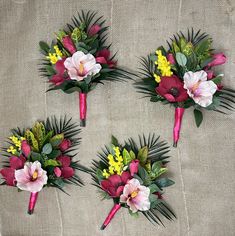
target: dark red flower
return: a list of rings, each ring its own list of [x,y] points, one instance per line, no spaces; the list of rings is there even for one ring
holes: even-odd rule
[[[62,59],[57,61],[55,65],[55,67],[57,74],[62,75],[64,75],[64,73],[66,70],[65,66],[64,65],[65,58]]]
[[[67,149],[71,147],[71,141],[68,139],[64,139],[59,146],[59,148],[62,152],[67,150]]]
[[[62,59],[57,61],[55,65],[56,74],[51,77],[50,82],[54,84],[55,86],[59,86],[61,84],[66,80],[70,78],[69,77],[65,78],[67,76],[65,75],[66,69],[64,65],[65,58]]]
[[[28,144],[26,140],[23,140],[21,143],[21,149],[23,153],[25,156],[26,157],[28,157],[30,155],[31,149],[30,145]]]
[[[71,167],[70,166],[71,162],[71,158],[68,156],[60,156],[56,158],[61,164],[60,171],[61,169],[61,177],[65,178],[65,179],[69,178],[73,176],[75,172],[73,168]],[[58,174],[58,169],[57,172]]]
[[[102,64],[106,64],[111,68],[115,67],[116,65],[116,61],[110,60],[110,51],[107,49],[103,49],[99,51],[96,54],[96,62]]]
[[[132,176],[138,172],[139,162],[139,160],[137,159],[133,160],[132,160],[129,166],[131,175]]]
[[[226,56],[222,53],[216,53],[218,54],[213,54],[212,56],[213,60],[209,63],[208,63],[207,67],[217,66],[225,63],[227,59],[226,60]]]
[[[15,186],[16,182],[15,177],[15,170],[20,169],[22,169],[24,166],[25,161],[26,161],[25,157],[21,155],[20,157],[14,156],[10,157],[10,167],[8,168],[4,168],[0,170],[0,174],[2,175],[5,180],[7,185],[11,186]]]
[[[50,83],[51,81],[54,85],[58,86],[64,82],[65,80],[65,79],[62,75],[56,74],[55,75],[54,74],[50,80]]]
[[[70,36],[66,35],[68,36],[64,36],[62,39],[63,46],[72,54],[73,54],[77,51],[75,46]]]
[[[175,64],[175,62],[174,55],[172,53],[168,53],[170,54],[167,54],[167,59],[170,63],[171,64]]]
[[[174,75],[169,77],[165,76],[161,77],[161,81],[156,89],[156,92],[160,95],[168,100],[168,101],[173,102],[182,102],[186,100],[187,100],[188,97],[187,90],[184,89],[184,85],[183,82],[176,76]]]
[[[130,172],[126,171],[124,172],[123,172],[121,176],[116,174],[114,175],[108,176],[110,177],[106,180],[101,181],[101,185],[102,189],[108,193],[111,197],[118,197],[122,194],[124,187],[128,180],[132,178]]]
[[[93,25],[89,28],[88,33],[89,36],[93,36],[98,33],[101,29],[100,25],[96,24]]]

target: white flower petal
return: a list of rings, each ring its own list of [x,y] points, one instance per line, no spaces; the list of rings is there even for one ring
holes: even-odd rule
[[[75,52],[72,56],[72,63],[74,67],[79,68],[80,62],[86,58],[85,54],[81,51],[79,51]]]

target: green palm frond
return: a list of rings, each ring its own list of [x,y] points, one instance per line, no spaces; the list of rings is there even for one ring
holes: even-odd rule
[[[153,61],[151,60],[150,55],[146,57],[148,58],[142,57],[140,58],[140,62],[141,66],[137,75],[136,76],[140,79],[134,83],[134,87],[136,88],[138,93],[140,93],[144,95],[143,97],[147,97],[151,99],[149,100],[152,102],[161,102],[164,104],[168,104],[169,102],[165,99],[157,94],[155,90],[158,84],[157,83],[153,75],[155,66]]]
[[[219,101],[219,105],[214,109],[213,110],[220,113],[225,114],[227,114],[227,112],[234,111],[235,111],[235,90],[227,88],[223,88],[223,89],[217,92],[217,97]]]
[[[190,29],[192,30],[188,29],[187,34],[185,34],[181,31],[173,36],[173,38],[171,38],[171,42],[175,42],[179,47],[180,45],[180,38],[182,38],[186,40],[187,42],[191,42],[193,46],[197,46],[201,41],[208,38],[209,36],[208,34],[204,32],[202,34],[200,28],[199,30],[195,32],[193,28]],[[170,42],[168,40],[167,43],[170,49],[172,50],[172,47]]]
[[[151,209],[147,211],[141,212],[151,223],[165,226],[164,225],[160,217],[158,216],[160,215],[164,216],[166,218],[171,221],[177,218],[173,211],[168,204],[164,201],[159,199],[158,203]]]
[[[139,136],[139,141],[138,143],[136,142],[131,138],[126,142],[125,143],[125,147],[130,149],[134,151],[137,155],[138,154],[138,150],[146,146],[148,147],[148,158],[152,161],[150,162],[162,161],[170,157],[165,155],[170,151],[169,147],[165,141],[160,141],[160,136],[156,136],[156,134],[154,133],[147,136],[144,135],[144,134],[141,136]]]

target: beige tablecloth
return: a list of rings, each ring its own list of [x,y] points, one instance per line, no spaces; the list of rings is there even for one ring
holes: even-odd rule
[[[113,49],[118,51],[119,64],[134,70],[138,67],[138,57],[153,51],[174,33],[192,26],[207,31],[214,39],[214,48],[225,52],[228,58],[228,63],[218,69],[225,74],[225,84],[235,88],[235,56],[234,52],[235,44],[235,0],[229,0],[115,0],[13,0],[0,0],[0,79],[1,83],[0,96],[0,142],[3,143],[5,137],[9,135],[9,129],[16,126],[28,127],[38,119],[43,119],[51,115],[70,115],[79,122],[77,94],[67,95],[61,92],[44,93],[47,87],[44,79],[38,76],[37,66],[40,56],[38,49],[38,41],[52,39],[54,32],[61,28],[77,10],[97,10],[107,18],[107,23],[110,27],[110,36],[109,41],[113,43]],[[53,189],[46,189],[40,193],[35,213],[32,217],[26,214],[29,194],[26,192],[18,193],[16,188],[0,187],[0,236],[59,236],[96,236],[100,235],[125,236],[159,235],[163,236],[230,236],[235,235],[235,143],[234,114],[226,116],[210,112],[204,112],[204,121],[200,128],[195,127],[192,110],[188,110],[184,117],[179,147],[171,151],[170,175],[177,184],[167,189],[165,197],[177,213],[178,219],[173,222],[164,221],[166,227],[155,227],[144,218],[134,219],[124,209],[119,212],[109,227],[103,233],[98,229],[112,205],[111,201],[100,202],[95,187],[90,185],[91,181],[88,175],[81,174],[87,185],[83,188],[69,187],[70,197]],[[89,94],[87,127],[82,130],[82,144],[80,145],[79,156],[84,165],[90,165],[100,147],[109,141],[110,135],[115,134],[121,141],[129,136],[136,137],[140,133],[155,132],[172,144],[173,109],[159,104],[150,103],[148,99],[140,99],[141,95],[137,94],[131,83],[107,83]]]

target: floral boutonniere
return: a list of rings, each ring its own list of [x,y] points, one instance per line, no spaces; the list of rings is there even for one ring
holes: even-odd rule
[[[77,17],[72,17],[72,24],[67,24],[63,30],[59,30],[56,34],[56,38],[50,45],[42,41],[39,44],[43,57],[40,69],[41,74],[47,78],[50,84],[48,91],[55,90],[61,90],[68,94],[75,92],[79,93],[80,116],[81,126],[85,126],[87,109],[86,101],[88,92],[94,89],[97,84],[102,84],[106,81],[121,81],[124,79],[129,79],[128,72],[125,70],[117,66],[117,60],[115,59],[115,55],[111,56],[110,48],[111,44],[106,44],[108,27],[106,26],[103,17],[97,17],[97,12],[88,11],[86,14],[83,10]]]
[[[155,53],[150,54],[147,58],[141,58],[141,63],[142,67],[139,74],[140,81],[136,82],[135,85],[139,92],[145,94],[153,102],[161,102],[164,104],[172,104],[175,108],[175,121],[173,133],[174,139],[174,146],[176,146],[179,139],[182,118],[186,108],[193,107],[195,120],[197,127],[199,127],[203,119],[203,115],[202,110],[210,110],[225,114],[228,111],[235,109],[235,90],[223,86],[222,82],[224,75],[216,73],[213,68],[226,62],[226,56],[222,53],[215,53],[211,46],[213,40],[205,33],[200,33],[200,30],[196,32],[188,30],[187,36],[181,32],[173,37],[169,43],[167,40],[168,46],[168,50],[162,46],[157,49]]]
[[[44,122],[36,122],[32,128],[24,129],[17,128],[12,130],[12,135],[8,138],[7,147],[3,148],[4,152],[3,156],[7,156],[7,160],[3,163],[5,167],[0,170],[0,173],[4,179],[4,182],[0,185],[5,185],[17,187],[19,191],[27,191],[31,193],[28,209],[28,213],[32,215],[37,200],[38,194],[44,187],[55,187],[66,193],[63,187],[67,184],[74,184],[80,186],[84,185],[77,173],[78,170],[88,172],[88,169],[79,164],[78,161],[74,161],[73,158],[75,156],[74,151],[77,146],[80,142],[80,138],[76,136],[81,132],[77,124],[71,122],[71,119],[63,118],[58,119],[54,118],[49,118]]]
[[[163,194],[163,189],[175,183],[166,177],[161,176],[168,171],[166,167],[168,156],[164,155],[169,152],[169,148],[164,141],[159,141],[159,137],[156,137],[154,134],[147,137],[144,136],[139,138],[139,146],[133,139],[129,139],[124,145],[119,144],[116,138],[112,136],[112,142],[110,146],[106,146],[98,156],[100,160],[94,160],[91,174],[94,182],[94,186],[98,187],[103,199],[113,199],[114,205],[104,222],[101,228],[103,230],[110,222],[119,209],[124,208],[128,209],[131,216],[138,217],[141,213],[150,221],[153,223],[162,224],[162,222],[158,215],[160,214],[170,220],[175,219],[175,215],[164,199]]]

